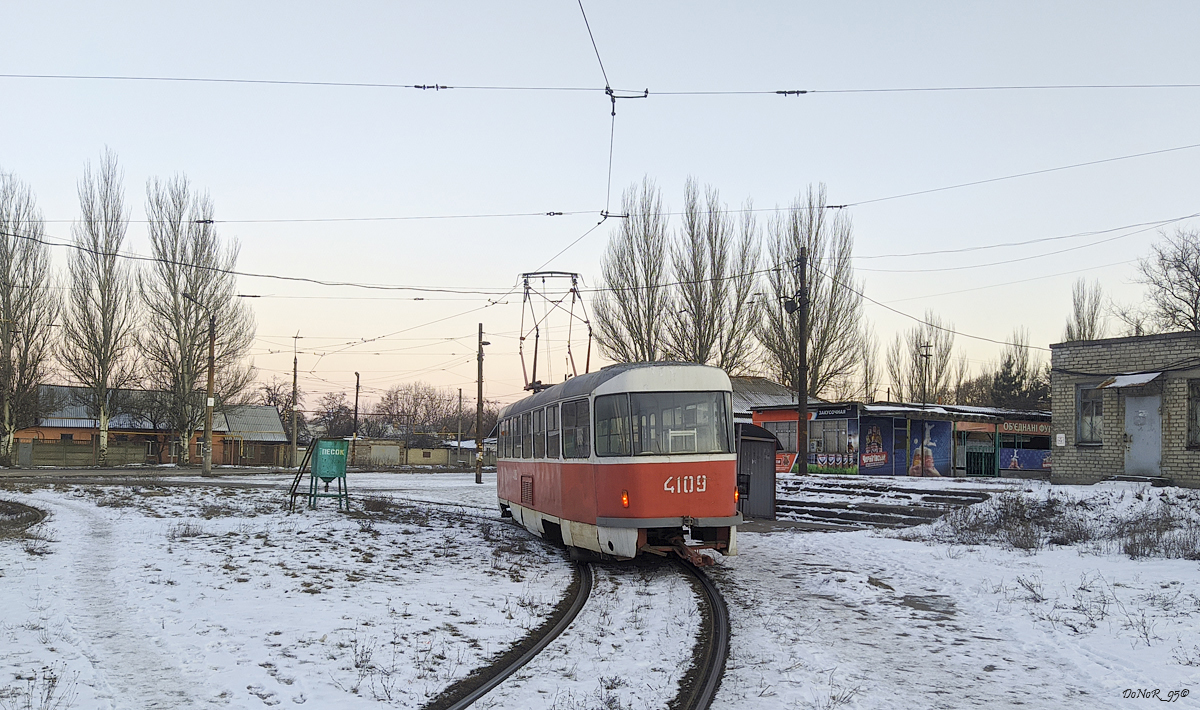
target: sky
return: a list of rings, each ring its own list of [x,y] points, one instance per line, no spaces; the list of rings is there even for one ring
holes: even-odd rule
[[[0,168],[31,184],[46,219],[48,237],[66,239],[78,211],[76,180],[107,146],[119,156],[134,220],[143,219],[146,179],[183,173],[215,202],[219,234],[240,244],[239,270],[332,281],[495,292],[491,294],[369,290],[240,277],[259,323],[253,358],[262,378],[290,378],[293,345],[298,346],[302,389],[311,394],[353,390],[357,370],[368,402],[390,386],[416,380],[475,394],[475,335],[480,322],[487,333],[486,398],[508,402],[522,395],[520,274],[542,268],[580,272],[585,286],[596,286],[613,219],[581,238],[630,185],[649,177],[661,188],[668,208],[678,211],[687,177],[717,189],[729,206],[784,207],[811,184],[825,184],[831,204],[851,204],[857,271],[870,302],[864,308],[883,346],[928,310],[953,325],[973,369],[997,359],[1000,342],[1022,327],[1039,348],[1060,340],[1075,278],[1098,279],[1111,297],[1127,304],[1143,300],[1135,263],[1161,235],[1155,224],[1199,213],[1200,147],[887,200],[882,198],[1034,171],[1199,144],[1200,88],[831,93],[842,89],[1200,83],[1200,49],[1192,36],[1200,15],[1195,3],[690,3],[584,2],[597,51],[575,1],[548,2],[344,3],[5,3],[0,6],[0,74],[138,76],[477,86],[578,87],[594,91],[500,91],[0,77]],[[565,321],[549,320],[550,358],[539,363],[539,378],[557,382],[565,372]],[[603,91],[606,75],[616,89],[650,91],[650,98],[619,100],[612,138],[611,196],[608,176],[611,106]],[[907,257],[886,256],[1068,236],[1083,236],[1022,246]],[[805,95],[670,95],[661,91],[820,90]],[[148,254],[144,222],[130,224],[127,251]],[[363,219],[513,213],[536,216],[438,219]],[[575,340],[580,370],[587,339]],[[1162,228],[1200,227],[1189,218]]]

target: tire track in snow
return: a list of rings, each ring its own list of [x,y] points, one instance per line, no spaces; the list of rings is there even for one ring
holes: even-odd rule
[[[188,680],[172,656],[160,650],[164,640],[154,627],[143,622],[136,607],[128,602],[125,587],[118,573],[120,566],[135,561],[116,535],[113,524],[89,503],[75,503],[60,499],[55,505],[61,510],[65,508],[77,519],[77,524],[70,526],[78,537],[76,545],[64,546],[73,556],[63,592],[72,626],[86,641],[84,651],[97,675],[105,681],[113,695],[111,700],[116,708],[199,708],[200,691]]]

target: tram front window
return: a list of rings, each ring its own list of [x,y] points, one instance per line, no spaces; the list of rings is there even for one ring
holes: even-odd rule
[[[712,453],[729,453],[733,451],[729,410],[729,394],[722,392],[672,392],[668,393],[631,393],[630,398],[632,421],[633,455]]]

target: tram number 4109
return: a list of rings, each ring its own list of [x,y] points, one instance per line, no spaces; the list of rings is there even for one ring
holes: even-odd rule
[[[707,487],[707,475],[686,476],[671,476],[666,479],[664,483],[664,491],[671,493],[681,493],[705,492]]]

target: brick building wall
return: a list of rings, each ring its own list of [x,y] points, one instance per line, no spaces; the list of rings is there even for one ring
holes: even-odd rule
[[[1182,486],[1200,487],[1200,449],[1187,448],[1188,379],[1200,379],[1200,333],[1190,332],[1052,344],[1052,483],[1091,483],[1125,473],[1125,401],[1128,396],[1162,395],[1161,475]],[[1102,445],[1090,445],[1077,442],[1076,411],[1078,386],[1098,385],[1110,376],[1124,373],[1164,370],[1157,379],[1141,387],[1103,390]],[[1057,446],[1058,435],[1063,435],[1066,446]],[[1195,364],[1192,369],[1177,369]]]

